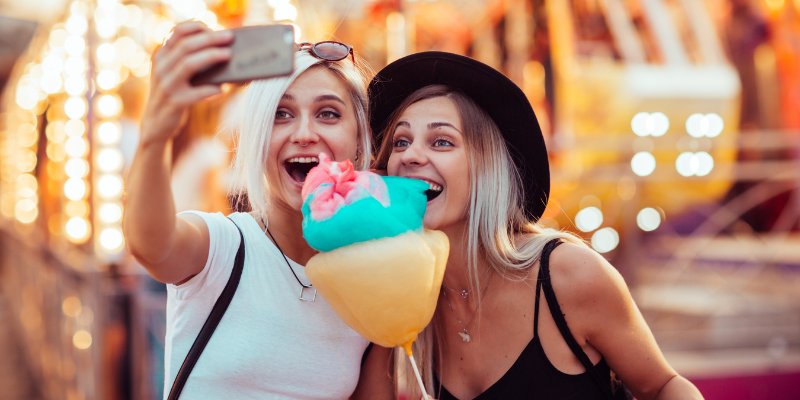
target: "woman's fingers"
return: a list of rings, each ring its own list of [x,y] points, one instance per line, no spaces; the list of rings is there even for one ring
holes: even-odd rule
[[[176,95],[174,99],[176,103],[188,106],[212,96],[216,95],[222,92],[221,88],[216,85],[202,85],[204,86],[192,87]]]
[[[166,49],[168,50],[175,46],[184,37],[201,32],[206,32],[213,31],[208,26],[201,22],[195,21],[188,22],[179,24],[174,27],[171,34],[162,47],[162,49]]]
[[[184,36],[176,43],[164,52],[158,62],[168,67],[176,64],[185,57],[208,48],[225,46],[231,43],[233,39],[233,34],[229,31],[213,32],[215,31],[207,31]]]
[[[187,82],[196,74],[212,66],[229,60],[232,56],[232,52],[230,48],[211,48],[202,50],[187,56],[180,61],[175,67],[175,74],[174,76],[177,81],[182,83]]]

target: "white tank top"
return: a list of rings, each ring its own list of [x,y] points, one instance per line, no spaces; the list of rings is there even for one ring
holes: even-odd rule
[[[233,213],[230,217],[241,229],[245,239],[246,255],[241,281],[230,305],[190,375],[181,396],[186,399],[345,399],[352,394],[358,381],[362,356],[369,342],[340,320],[326,301],[318,294],[314,303],[298,299],[301,288],[279,251],[248,213]],[[202,272],[180,286],[168,285],[164,399],[165,399],[189,350],[230,276],[240,239],[236,226],[222,214],[188,211],[203,218],[208,226],[210,241],[208,260]],[[303,284],[308,284],[303,267],[289,259],[290,264]]]

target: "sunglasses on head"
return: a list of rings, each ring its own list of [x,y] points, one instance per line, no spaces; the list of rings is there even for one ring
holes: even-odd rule
[[[306,42],[298,44],[298,50],[302,50],[307,47],[310,49],[310,53],[316,57],[328,61],[339,61],[351,56],[354,66],[355,62],[353,48],[352,46],[340,42],[332,41],[322,41],[324,42],[310,43]]]

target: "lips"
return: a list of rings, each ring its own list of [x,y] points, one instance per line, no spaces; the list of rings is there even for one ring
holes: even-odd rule
[[[296,156],[287,159],[283,164],[288,175],[297,183],[301,185],[305,182],[306,177],[311,169],[319,164],[319,160],[317,156]]]
[[[427,198],[428,202],[433,200],[440,195],[443,191],[443,186],[433,181],[426,178],[414,176],[407,176],[407,178],[411,178],[421,180],[429,185],[429,189],[425,191]]]

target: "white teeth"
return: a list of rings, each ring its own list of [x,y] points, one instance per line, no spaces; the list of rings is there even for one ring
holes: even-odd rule
[[[288,159],[287,162],[292,163],[317,163],[319,162],[317,157],[293,157],[295,158]]]
[[[429,190],[435,191],[439,192],[443,190],[442,186],[439,185],[435,183],[426,180],[422,180],[425,182],[429,184]]]

